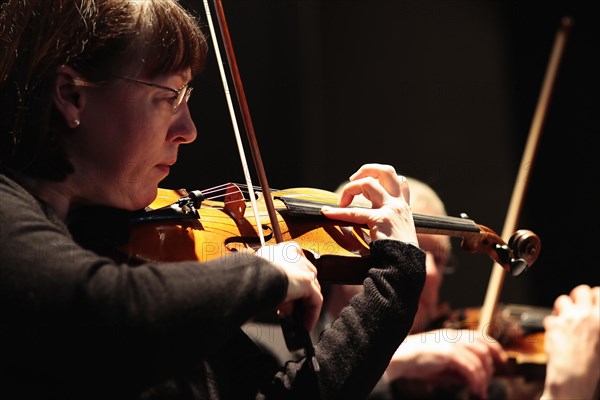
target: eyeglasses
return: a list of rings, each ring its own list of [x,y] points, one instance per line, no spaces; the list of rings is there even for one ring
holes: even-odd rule
[[[185,99],[186,104],[187,103],[192,92],[193,88],[187,84],[178,89],[174,89],[169,87],[157,84],[150,82],[123,76],[114,76],[117,78],[123,79],[132,82],[173,92],[177,95],[173,97],[168,100],[171,105],[173,113],[176,113],[179,107]]]
[[[187,84],[178,89],[174,89],[166,86],[161,85],[151,82],[145,81],[123,76],[119,76],[115,75],[114,77],[120,79],[126,80],[135,83],[142,84],[148,86],[157,88],[175,93],[175,96],[164,100],[168,101],[171,106],[172,112],[176,113],[179,107],[185,99],[186,104],[187,103],[192,92],[193,88]],[[75,84],[80,86],[95,87],[100,86],[97,84],[83,80],[79,78],[75,78],[74,81]]]

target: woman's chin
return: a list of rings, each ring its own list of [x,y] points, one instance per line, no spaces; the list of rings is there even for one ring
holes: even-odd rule
[[[157,185],[149,185],[142,188],[138,188],[136,193],[130,193],[129,201],[125,208],[128,210],[133,211],[142,209],[150,205],[155,199],[157,197],[158,189]]]
[[[156,186],[152,189],[154,190],[149,191],[147,195],[142,199],[137,209],[141,209],[146,207],[150,205],[156,198],[158,193],[158,189]]]

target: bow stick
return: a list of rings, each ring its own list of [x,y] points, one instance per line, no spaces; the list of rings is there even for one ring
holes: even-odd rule
[[[566,17],[562,19],[556,35],[553,48],[530,129],[526,145],[519,168],[520,175],[516,179],[501,238],[508,242],[518,223],[522,207],[522,202],[530,177],[534,159],[545,120],[549,103],[567,38],[573,23],[572,19]],[[505,269],[496,262],[493,267],[484,302],[481,311],[478,329],[483,333],[487,335],[492,324],[493,315],[499,298],[505,275]]]
[[[231,119],[242,167],[249,193],[250,201],[254,212],[254,216],[256,220],[257,232],[260,239],[261,245],[265,245],[264,235],[260,221],[252,182],[235,112],[224,67],[208,1],[208,0],[203,1],[218,66]],[[234,79],[239,80],[239,85],[234,81],[239,104],[242,104],[243,117],[247,133],[250,143],[254,145],[251,149],[258,148],[251,120],[249,118],[249,113],[237,66],[234,55],[229,56],[230,51],[226,51],[227,55]],[[269,209],[269,200],[274,211],[273,203],[271,199],[268,185],[259,152],[258,155],[259,161],[254,157],[256,170],[262,171],[262,175],[259,171],[259,180],[265,194],[265,200],[268,211]],[[282,241],[281,234],[277,219],[269,212],[269,216],[273,227],[273,231],[278,242]],[[221,32],[226,48],[232,49],[231,43],[226,25],[224,29],[221,23]],[[222,6],[217,15],[223,15]]]
[[[282,242],[283,238],[281,232],[271,194],[254,129],[244,91],[228,28],[226,22],[221,0],[214,0],[215,8],[221,34],[236,93],[255,166],[256,170],[275,238],[278,243]],[[241,141],[229,90],[220,54],[209,6],[207,0],[203,0],[216,53],[227,100],[239,150],[246,179],[250,192],[252,205],[256,210],[256,204],[252,202],[253,196],[252,186],[248,170],[246,159]],[[261,230],[261,242],[264,246],[264,238]],[[257,225],[260,231],[260,224],[257,217]]]

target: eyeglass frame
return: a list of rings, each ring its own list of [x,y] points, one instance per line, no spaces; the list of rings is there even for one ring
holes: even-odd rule
[[[191,95],[193,87],[188,84],[184,85],[178,89],[174,89],[166,86],[157,84],[152,82],[146,81],[124,76],[116,75],[113,77],[116,78],[126,80],[131,82],[136,83],[169,91],[174,92],[177,96],[171,107],[173,113],[176,113],[183,101],[187,103]],[[74,81],[75,84],[79,86],[96,87],[100,85],[92,82],[89,82],[80,78],[75,78]]]

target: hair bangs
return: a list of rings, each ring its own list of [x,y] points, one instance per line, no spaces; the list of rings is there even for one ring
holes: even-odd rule
[[[135,2],[140,8],[138,23],[139,40],[134,40],[131,45],[139,48],[143,62],[141,69],[144,74],[151,77],[175,71],[180,71],[189,67],[193,76],[199,73],[204,66],[208,49],[205,37],[201,30],[195,17],[176,3],[166,2],[159,0],[149,0],[144,2]]]

